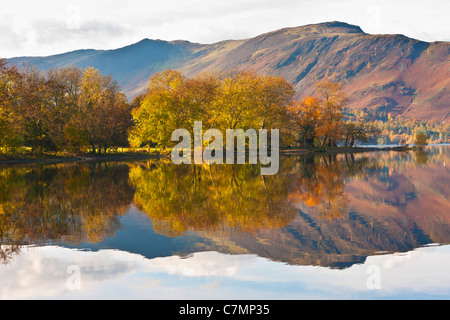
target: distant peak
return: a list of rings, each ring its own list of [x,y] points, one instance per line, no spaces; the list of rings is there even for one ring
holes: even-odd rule
[[[331,21],[333,22],[325,22],[316,24],[312,24],[304,26],[305,28],[318,29],[326,29],[326,31],[330,31],[330,29],[331,29],[338,32],[349,33],[357,33],[364,34],[364,32],[359,26],[353,25],[343,22],[335,21]]]
[[[165,42],[165,41],[158,39],[153,39],[145,38],[135,44],[145,44],[152,43]]]
[[[185,40],[176,40],[170,41],[158,39],[150,39],[146,38],[134,44],[134,46],[146,45],[153,44],[162,44],[181,45],[189,45],[194,44],[190,42]]]

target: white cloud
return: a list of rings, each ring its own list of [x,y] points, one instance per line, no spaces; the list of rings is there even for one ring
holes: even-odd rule
[[[138,41],[144,38],[171,40],[182,39],[194,42],[209,43],[230,39],[238,39],[250,37],[281,28],[330,21],[342,21],[361,26],[363,30],[369,33],[402,33],[408,36],[429,41],[450,39],[450,27],[447,14],[450,10],[450,2],[446,0],[431,0],[427,1],[409,0],[392,1],[388,0],[373,1],[347,0],[336,1],[328,0],[283,0],[279,1],[237,0],[222,1],[196,0],[187,1],[181,0],[153,1],[136,0],[125,3],[121,1],[102,1],[80,0],[72,3],[53,0],[38,1],[24,0],[4,2],[0,16],[0,56],[7,57],[25,55],[45,55],[86,48],[105,49],[121,47]]]

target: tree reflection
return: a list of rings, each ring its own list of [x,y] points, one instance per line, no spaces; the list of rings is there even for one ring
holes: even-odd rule
[[[349,177],[356,176],[366,176],[369,169],[373,169],[375,164],[366,157],[361,157],[356,160],[353,154],[338,155],[334,154],[324,154],[320,156],[307,156],[302,159],[298,177],[295,183],[295,190],[289,194],[289,199],[298,205],[302,205],[311,208],[315,208],[318,217],[324,219],[333,219],[345,217],[348,213],[349,201],[348,196],[344,191],[346,181]]]
[[[253,165],[214,165],[210,166],[186,165],[177,166],[159,161],[151,161],[143,165],[132,166],[129,179],[136,189],[134,201],[138,208],[151,217],[156,231],[163,234],[173,236],[182,234],[188,231],[216,231],[229,229],[246,232],[252,232],[262,229],[278,228],[286,225],[295,215],[296,211],[292,203],[285,201],[289,191],[290,177],[285,174],[278,174],[274,176],[261,176],[259,166]]]
[[[132,166],[130,173],[130,182],[136,189],[134,204],[151,217],[155,231],[165,235],[174,236],[183,234],[187,231],[239,231],[252,233],[262,229],[273,229],[286,226],[296,216],[298,203],[303,203],[309,207],[316,207],[321,218],[331,219],[341,217],[346,210],[348,202],[344,189],[346,176],[359,174],[368,167],[367,157],[357,160],[350,154],[340,161],[335,154],[321,157],[288,158],[283,161],[279,173],[274,176],[261,176],[258,165],[215,165],[211,166],[185,165],[176,166],[168,162],[154,161]]]
[[[421,150],[419,149],[414,151],[415,155],[415,160],[417,164],[422,165],[426,165],[428,161],[429,155],[427,151]]]
[[[129,168],[125,165],[111,165],[103,163],[94,163],[87,165],[68,165],[17,167],[12,167],[0,170],[0,229],[1,259],[5,262],[24,245],[62,241],[70,243],[79,243],[84,241],[93,242],[102,241],[105,237],[114,235],[115,231],[120,228],[119,216],[127,212],[133,197],[133,191],[127,183]]]

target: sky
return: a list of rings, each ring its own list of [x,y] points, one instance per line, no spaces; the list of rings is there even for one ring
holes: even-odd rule
[[[72,1],[50,0],[4,0],[0,12],[0,57],[5,58],[21,56],[44,56],[82,49],[114,49],[135,43],[145,38],[167,40],[185,40],[201,43],[212,43],[224,40],[249,38],[282,28],[331,21],[340,21],[360,26],[366,33],[377,34],[403,34],[409,37],[425,41],[450,41],[450,0],[444,0],[295,0],[213,0],[166,0],[162,1],[146,0],[80,0]]]

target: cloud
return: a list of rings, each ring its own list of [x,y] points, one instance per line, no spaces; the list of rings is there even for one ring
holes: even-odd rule
[[[90,20],[74,18],[55,17],[35,19],[29,19],[25,16],[9,15],[0,20],[0,55],[4,57],[10,57],[20,55],[44,55],[67,52],[71,50],[84,49],[84,46],[98,48],[106,48],[110,45],[114,46],[114,39],[128,36],[133,30],[126,25],[109,21],[95,20]]]
[[[281,0],[276,2],[267,0],[235,0],[223,1],[193,0],[189,1],[179,0],[156,1],[138,0],[131,1],[124,5],[123,1],[99,1],[81,0],[71,3],[52,0],[37,1],[25,0],[17,0],[4,3],[0,15],[0,55],[9,57],[24,55],[46,55],[78,49],[111,49],[131,44],[146,38],[169,40],[181,39],[201,43],[211,43],[231,39],[239,39],[251,37],[281,28],[330,21],[341,21],[361,26],[363,30],[369,33],[402,33],[408,36],[430,41],[450,39],[450,27],[447,14],[450,10],[450,2],[443,0],[420,1],[416,0],[403,0],[395,1],[385,0],[375,1],[343,0],[339,1],[325,0]]]

